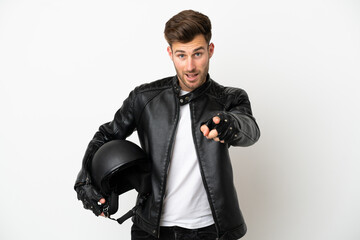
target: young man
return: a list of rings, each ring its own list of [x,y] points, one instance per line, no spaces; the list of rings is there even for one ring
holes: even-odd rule
[[[116,139],[125,139],[136,129],[142,146],[152,164],[152,193],[133,216],[132,239],[240,239],[246,232],[246,226],[239,207],[236,191],[233,182],[232,169],[228,150],[230,146],[248,146],[254,144],[260,136],[260,131],[253,117],[248,96],[243,89],[223,87],[210,78],[208,73],[210,60],[214,51],[214,44],[210,43],[211,35],[211,23],[206,15],[190,10],[179,13],[170,19],[165,25],[165,37],[169,44],[167,51],[175,66],[176,76],[166,78],[142,85],[134,89],[118,111],[112,121],[101,126],[88,147],[83,162],[83,166],[76,181],[75,188],[85,207],[92,209],[96,215],[101,215],[101,209],[96,202],[106,203],[104,199],[100,196],[91,184],[87,167],[97,149],[106,142]]]

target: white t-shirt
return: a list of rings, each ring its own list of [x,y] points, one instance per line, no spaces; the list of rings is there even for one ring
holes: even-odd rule
[[[167,182],[165,196],[163,203],[163,208],[160,225],[163,226],[177,226],[192,229],[205,227],[214,223],[206,192],[203,184],[196,152],[193,139],[191,125],[190,106],[187,104],[180,107],[180,117],[177,129],[172,155],[168,172]],[[187,93],[182,90],[182,94]]]

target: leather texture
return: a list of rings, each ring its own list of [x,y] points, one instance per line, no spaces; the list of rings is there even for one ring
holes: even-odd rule
[[[255,143],[260,137],[260,132],[257,124],[252,114],[250,103],[246,93],[243,89],[226,87],[220,85],[211,79],[209,75],[206,82],[198,88],[188,94],[179,96],[180,89],[176,76],[166,78],[139,86],[132,91],[121,107],[116,113],[112,121],[100,126],[99,130],[89,144],[83,160],[83,167],[78,176],[75,185],[84,184],[83,172],[87,172],[87,167],[97,149],[103,144],[114,139],[125,139],[136,130],[139,138],[142,149],[146,152],[152,165],[152,174],[151,179],[152,193],[141,207],[137,209],[135,215],[132,219],[134,223],[147,232],[157,237],[159,233],[162,207],[166,186],[167,174],[175,135],[179,118],[180,105],[190,104],[192,128],[192,133],[197,154],[202,178],[214,219],[219,239],[238,239],[246,233],[246,226],[238,203],[237,194],[234,186],[232,168],[228,148],[232,146],[249,146]],[[219,113],[223,113],[230,118],[233,131],[238,134],[225,134],[227,141],[223,143],[213,141],[204,137],[200,130],[200,125]]]

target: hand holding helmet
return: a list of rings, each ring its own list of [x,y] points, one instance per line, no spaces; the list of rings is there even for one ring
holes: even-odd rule
[[[75,191],[77,192],[77,196],[78,200],[81,200],[85,209],[89,209],[90,210],[97,216],[102,215],[103,211],[107,204],[104,197],[95,189],[95,187],[88,183],[85,184],[80,186],[76,186]]]
[[[133,143],[125,140],[113,140],[102,145],[96,152],[91,160],[88,169],[83,168],[78,175],[77,181],[75,185],[75,189],[78,195],[78,199],[83,202],[84,208],[92,210],[96,216],[100,215],[116,221],[120,224],[135,214],[137,208],[141,206],[150,194],[151,190],[151,177],[150,164],[146,154],[140,147]],[[111,218],[111,215],[117,212],[118,208],[119,195],[133,189],[135,189],[139,194],[137,202],[134,208],[132,209],[122,217],[118,219]]]

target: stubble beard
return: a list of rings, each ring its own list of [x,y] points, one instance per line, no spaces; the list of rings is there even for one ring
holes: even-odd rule
[[[190,73],[194,73],[192,72],[181,72],[175,67],[179,83],[179,84],[182,83],[188,90],[192,91],[199,87],[206,82],[206,80],[209,68],[209,60],[206,67],[205,66],[204,72],[200,72],[199,74],[200,80],[197,85],[189,85],[184,78],[185,78],[185,74]]]

